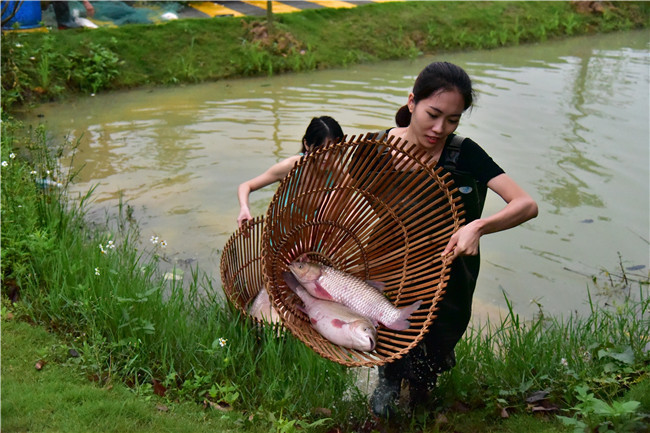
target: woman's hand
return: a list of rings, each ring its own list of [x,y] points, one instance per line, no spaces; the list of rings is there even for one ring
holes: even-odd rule
[[[477,255],[479,250],[479,240],[482,235],[493,233],[514,227],[537,216],[538,208],[535,201],[507,175],[503,173],[495,177],[488,182],[487,186],[496,193],[506,202],[506,206],[496,213],[488,217],[477,219],[462,227],[452,236],[442,255],[444,257],[450,254],[452,260],[461,255]]]
[[[479,251],[479,241],[482,234],[481,227],[481,220],[475,220],[470,223],[460,228],[457,232],[453,234],[445,249],[441,255],[444,257],[451,254],[449,258],[453,261],[456,257],[464,255],[477,255]]]
[[[237,219],[238,226],[241,228],[243,225],[245,221],[249,221],[253,219],[248,208],[246,207],[242,207],[240,211],[240,213]]]

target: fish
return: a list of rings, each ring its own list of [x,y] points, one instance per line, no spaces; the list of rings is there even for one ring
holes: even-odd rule
[[[303,256],[289,264],[289,269],[296,279],[309,294],[317,298],[330,301],[338,302],[350,308],[354,311],[370,319],[376,327],[379,323],[392,330],[404,330],[410,327],[409,317],[420,307],[423,300],[419,300],[408,306],[400,309],[393,305],[383,294],[383,287],[382,283],[364,281],[348,273],[323,265],[307,261]]]
[[[374,350],[377,340],[377,331],[372,321],[340,303],[319,299],[312,296],[298,282],[291,272],[283,272],[283,278],[291,290],[296,293],[303,303],[304,307],[299,307],[309,318],[312,327],[325,338],[336,345],[367,352]]]
[[[278,313],[271,303],[268,293],[266,289],[263,286],[248,307],[248,314],[263,322],[273,323],[277,323],[280,321],[280,317]]]

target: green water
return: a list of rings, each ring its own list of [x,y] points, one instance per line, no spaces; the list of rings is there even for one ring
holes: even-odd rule
[[[392,126],[394,113],[405,101],[416,74],[431,60],[448,60],[465,67],[480,94],[475,108],[462,119],[458,132],[477,141],[541,205],[538,218],[509,231],[482,238],[482,268],[475,299],[475,317],[497,316],[504,308],[504,290],[518,313],[529,317],[537,311],[539,302],[550,313],[585,312],[586,286],[602,269],[619,270],[619,253],[630,276],[648,274],[650,227],[649,37],[646,31],[587,37],[505,49],[463,53],[293,75],[239,80],[165,89],[150,89],[91,96],[64,104],[43,105],[31,114],[30,122],[47,122],[53,140],[65,135],[81,142],[75,164],[84,167],[72,190],[83,191],[98,184],[90,217],[102,221],[106,213],[114,213],[120,193],[124,195],[141,226],[144,245],[154,234],[167,242],[165,266],[195,264],[212,274],[218,287],[220,250],[237,226],[236,185],[258,174],[277,161],[298,152],[302,136],[311,116],[330,115],[340,121],[346,133],[354,135]],[[273,185],[251,195],[253,214],[264,214],[275,189]],[[494,193],[488,197],[485,214],[495,212],[502,204]]]

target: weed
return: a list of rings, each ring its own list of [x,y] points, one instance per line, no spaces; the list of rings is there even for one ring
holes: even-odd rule
[[[21,314],[36,323],[42,323],[71,339],[77,358],[73,361],[94,380],[104,383],[113,380],[123,381],[145,396],[156,394],[200,402],[207,401],[253,412],[264,405],[264,413],[283,413],[308,425],[325,422],[308,413],[315,407],[326,407],[352,387],[352,378],[344,368],[320,357],[298,340],[287,334],[280,339],[274,330],[260,330],[217,295],[211,280],[196,268],[188,281],[165,278],[158,266],[158,252],[139,248],[139,229],[128,218],[128,205],[121,204],[115,232],[91,229],[84,222],[86,196],[75,202],[64,194],[64,187],[41,191],[29,173],[31,168],[14,150],[18,136],[10,132],[2,135],[3,178],[2,187],[2,211],[3,279],[13,279],[20,288]],[[44,133],[29,136],[41,141],[21,150],[29,160],[55,159],[41,162],[44,167],[58,167],[57,156],[65,152],[46,150]],[[344,419],[356,411],[362,396],[356,396],[340,404],[332,418]],[[8,120],[1,124],[9,132],[12,122]]]
[[[637,411],[640,405],[639,401],[613,401],[611,404],[597,398],[590,392],[588,386],[579,386],[575,387],[576,397],[581,402],[571,409],[575,411],[574,417],[558,416],[564,424],[573,427],[575,433],[584,433],[585,431],[612,432],[621,433],[637,431],[642,426],[641,422],[644,418],[644,416],[639,415]]]
[[[96,43],[91,42],[84,52],[74,51],[69,56],[69,81],[71,85],[85,92],[90,92],[95,93],[102,89],[107,88],[113,79],[118,75],[119,71],[120,60],[116,54],[108,48]]]

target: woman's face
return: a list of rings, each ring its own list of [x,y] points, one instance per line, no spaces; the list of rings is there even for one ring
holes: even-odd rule
[[[442,90],[415,104],[412,92],[409,96],[407,105],[412,114],[411,121],[407,132],[406,139],[423,147],[428,150],[441,150],[444,145],[449,134],[453,133],[457,128],[464,109],[464,101],[462,95],[456,90]]]

